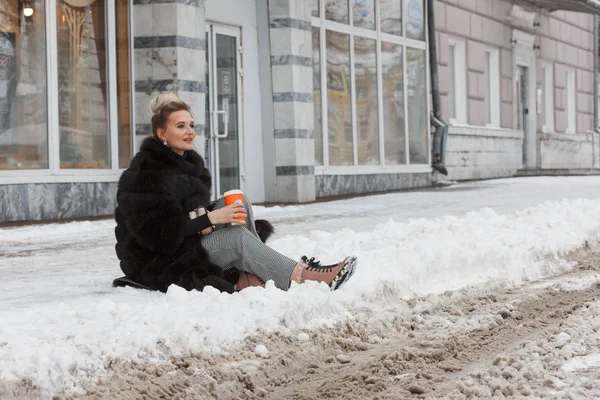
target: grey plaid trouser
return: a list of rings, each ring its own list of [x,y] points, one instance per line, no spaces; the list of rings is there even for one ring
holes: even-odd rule
[[[208,251],[211,261],[226,270],[233,268],[255,274],[264,281],[273,280],[277,288],[287,290],[290,285],[290,277],[297,262],[274,250],[262,242],[257,234],[254,223],[254,217],[251,204],[245,196],[244,201],[247,214],[245,225],[217,225],[214,232],[201,238],[202,245]],[[221,208],[225,206],[223,198],[219,198],[214,208]]]

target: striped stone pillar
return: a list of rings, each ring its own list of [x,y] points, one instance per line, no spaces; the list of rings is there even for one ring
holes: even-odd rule
[[[206,88],[205,79],[206,57],[205,0],[134,0],[133,14],[134,28],[134,60],[136,137],[138,146],[142,138],[150,134],[150,119],[149,102],[156,94],[172,91],[191,106],[196,126],[196,150],[204,156],[205,144],[204,136],[205,114],[205,96]]]
[[[312,97],[313,83],[311,23],[310,2],[305,0],[269,0],[270,43],[273,98],[275,163],[277,192],[277,201],[286,202],[303,202],[315,200],[313,101]]]

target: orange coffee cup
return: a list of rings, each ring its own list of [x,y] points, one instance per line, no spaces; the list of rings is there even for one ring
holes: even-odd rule
[[[224,193],[223,197],[226,205],[230,205],[234,204],[237,200],[240,200],[243,204],[244,202],[244,198],[243,193],[241,190],[237,189],[235,190],[231,190]],[[239,221],[240,224],[245,224],[245,218],[241,217],[237,218],[236,217],[236,221]]]

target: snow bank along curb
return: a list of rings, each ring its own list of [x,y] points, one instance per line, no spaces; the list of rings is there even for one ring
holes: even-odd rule
[[[0,316],[0,379],[7,381],[28,379],[45,390],[77,390],[83,381],[102,375],[112,360],[165,361],[172,355],[206,351],[221,351],[259,330],[291,332],[330,325],[353,316],[353,309],[371,309],[374,313],[410,298],[458,290],[467,286],[494,283],[514,284],[569,270],[570,264],[561,257],[589,242],[597,242],[600,225],[600,203],[589,199],[548,203],[507,215],[500,215],[489,209],[474,211],[461,218],[449,216],[432,220],[418,219],[398,224],[391,218],[371,231],[357,233],[348,228],[333,234],[315,230],[306,236],[287,236],[273,241],[270,246],[295,259],[305,254],[318,256],[324,262],[335,261],[348,254],[357,254],[360,264],[354,277],[342,291],[330,292],[326,286],[316,284],[294,285],[288,293],[277,290],[270,281],[266,289],[252,288],[233,295],[222,294],[211,288],[198,292],[188,292],[172,286],[167,295],[130,289],[112,289],[102,293],[72,300],[55,301],[27,309],[3,310]],[[115,273],[112,247],[107,247],[103,258],[76,260],[85,268],[105,269],[107,278]],[[31,238],[25,231],[0,231],[0,241]],[[64,226],[65,234],[76,236],[78,229],[89,232],[91,222]],[[101,235],[112,235],[112,224],[102,222],[94,225],[105,230]],[[61,286],[61,277],[47,284]]]

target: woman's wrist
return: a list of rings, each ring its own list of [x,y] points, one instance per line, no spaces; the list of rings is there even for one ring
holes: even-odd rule
[[[208,211],[207,214],[207,216],[211,224],[212,225],[214,226],[215,225],[215,221],[213,220],[214,216],[213,211]]]
[[[211,212],[206,209],[208,208],[204,207],[198,207],[202,209],[201,210],[202,215],[206,215],[205,216],[208,221],[210,225],[210,227],[205,230],[202,231],[202,234],[207,234],[211,232],[214,232],[216,228],[215,227],[215,223],[210,217]],[[210,229],[210,232],[208,232],[208,229]]]
[[[196,224],[201,224],[202,228],[198,229],[198,233],[202,235],[206,235],[215,231],[215,226],[214,222],[210,219],[209,214],[205,207],[201,206],[189,212],[188,215],[191,221],[196,220]],[[198,221],[200,220],[205,222]]]

